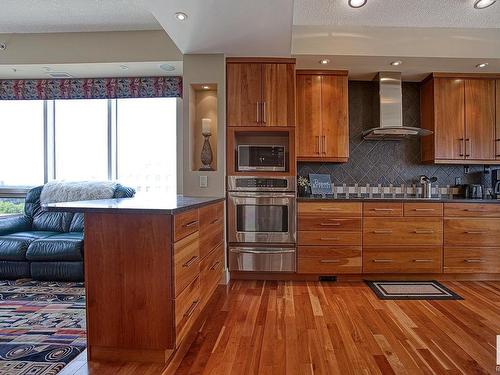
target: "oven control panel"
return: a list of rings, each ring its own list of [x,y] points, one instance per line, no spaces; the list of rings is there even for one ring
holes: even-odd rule
[[[264,178],[241,178],[236,181],[236,187],[239,188],[288,188],[288,181],[280,179]]]

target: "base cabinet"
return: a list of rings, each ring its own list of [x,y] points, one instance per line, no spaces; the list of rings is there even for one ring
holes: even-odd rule
[[[500,273],[500,247],[444,247],[444,273]]]
[[[432,247],[422,246],[416,246],[410,247],[407,246],[403,247],[394,248],[378,247],[365,247],[363,250],[363,273],[440,273],[442,269],[442,248],[439,246]]]

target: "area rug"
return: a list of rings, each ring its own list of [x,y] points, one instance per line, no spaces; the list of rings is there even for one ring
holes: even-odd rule
[[[437,281],[370,281],[364,280],[367,284],[381,300],[461,300],[464,299]]]
[[[0,375],[50,375],[57,374],[68,363],[85,350],[86,346],[85,306],[84,283],[42,282],[26,280],[0,281]]]

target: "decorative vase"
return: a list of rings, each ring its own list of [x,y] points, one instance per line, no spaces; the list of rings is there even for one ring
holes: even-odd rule
[[[209,139],[211,135],[210,133],[206,134],[203,134],[204,138],[204,142],[201,153],[201,157],[202,167],[198,170],[203,171],[212,171],[214,170],[211,165],[211,164],[213,160],[213,155]]]

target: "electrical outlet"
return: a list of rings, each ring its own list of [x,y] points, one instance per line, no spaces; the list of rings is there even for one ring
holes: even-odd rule
[[[208,176],[200,176],[199,184],[200,188],[207,188],[208,186]]]
[[[457,186],[462,185],[462,178],[460,177],[456,177],[455,180],[455,185]]]

